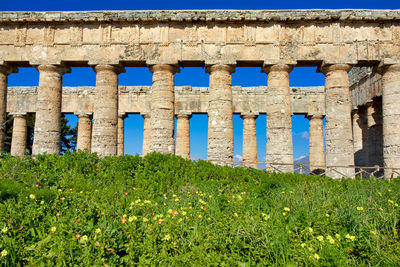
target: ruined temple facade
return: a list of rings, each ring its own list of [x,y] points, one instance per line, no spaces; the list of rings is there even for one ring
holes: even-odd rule
[[[243,120],[243,159],[246,166],[257,167],[257,152],[255,120],[259,114],[267,114],[267,162],[282,163],[282,171],[293,172],[293,155],[291,115],[304,114],[310,121],[310,163],[313,168],[326,168],[328,177],[354,176],[354,165],[379,165],[392,168],[400,167],[400,112],[396,105],[400,100],[400,10],[298,10],[294,11],[119,11],[67,12],[0,12],[0,145],[3,150],[5,114],[14,115],[14,127],[11,150],[12,155],[23,155],[26,135],[26,118],[29,113],[36,113],[33,154],[58,153],[60,146],[60,117],[62,113],[74,113],[79,117],[78,149],[87,149],[102,156],[123,154],[123,122],[127,114],[140,113],[144,118],[143,155],[150,152],[173,153],[189,158],[190,154],[190,139],[189,128],[191,114],[208,113],[208,159],[216,164],[233,165],[233,142],[232,113],[240,114]],[[289,73],[297,66],[316,66],[325,76],[325,87],[289,88]],[[204,67],[210,78],[208,88],[174,87],[174,75],[182,67]],[[266,87],[231,87],[231,75],[237,67],[259,67],[266,75]],[[62,75],[70,71],[70,66],[83,67],[91,66],[96,73],[96,87],[62,88]],[[149,87],[118,86],[118,75],[125,71],[124,67],[140,67],[147,66],[153,74],[153,85]],[[39,83],[37,87],[7,88],[7,77],[21,67],[34,66],[39,72]],[[174,121],[177,117],[177,132],[174,133]],[[326,119],[324,137],[323,118]],[[330,167],[337,167],[335,171],[330,171]]]

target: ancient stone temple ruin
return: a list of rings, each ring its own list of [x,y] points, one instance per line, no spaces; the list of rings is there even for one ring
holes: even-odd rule
[[[314,10],[276,11],[102,11],[80,12],[0,12],[0,137],[0,150],[3,150],[6,113],[14,116],[11,155],[24,156],[27,115],[36,113],[33,154],[58,153],[60,148],[60,117],[62,113],[72,113],[79,116],[77,149],[87,149],[102,156],[123,154],[124,120],[127,114],[141,114],[144,118],[143,154],[151,152],[173,153],[190,158],[190,119],[192,114],[208,114],[208,161],[222,165],[233,165],[233,137],[232,114],[240,114],[243,120],[243,160],[245,166],[257,167],[256,119],[259,114],[267,114],[267,161],[278,166],[284,172],[293,172],[292,114],[303,114],[309,119],[310,157],[310,169],[324,169],[330,177],[353,176],[357,170],[354,166],[385,166],[385,176],[390,179],[395,168],[400,168],[400,81],[400,10]],[[293,68],[300,66],[316,66],[325,76],[325,87],[289,88],[289,74]],[[209,88],[174,86],[174,75],[182,67],[204,67],[209,76]],[[266,87],[231,87],[231,75],[237,67],[257,67],[266,74]],[[96,87],[62,87],[63,74],[69,72],[71,66],[78,67],[91,66],[96,73]],[[119,86],[118,75],[127,67],[145,67],[153,73],[153,86]],[[39,73],[38,87],[7,87],[7,76],[26,66],[35,67]],[[177,118],[177,130],[174,134],[174,118]],[[326,122],[324,135],[323,118]]]

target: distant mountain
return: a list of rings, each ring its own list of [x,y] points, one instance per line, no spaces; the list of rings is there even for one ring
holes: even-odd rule
[[[309,164],[309,156],[303,156],[301,157],[297,158],[299,159],[294,160],[294,164]]]

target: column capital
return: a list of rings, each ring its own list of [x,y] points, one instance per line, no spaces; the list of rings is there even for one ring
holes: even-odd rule
[[[0,73],[2,73],[6,75],[8,75],[12,73],[18,73],[18,68],[17,68],[13,66],[11,66],[7,64],[0,64]]]
[[[70,73],[71,71],[70,67],[67,66],[63,64],[59,65],[43,64],[45,65],[40,65],[36,66],[36,69],[40,72],[55,72],[60,74],[61,75],[65,74],[66,73]]]
[[[126,71],[123,65],[119,64],[100,64],[92,66],[93,70],[97,73],[97,72],[106,71],[111,71],[116,73],[117,74],[123,73]]]
[[[400,63],[398,64],[385,64],[381,63],[376,69],[378,73],[382,75],[387,72],[400,72]]]
[[[240,117],[243,119],[256,119],[258,117],[259,113],[257,112],[244,112],[240,114]]]
[[[320,114],[307,114],[306,117],[308,120],[312,120],[317,119],[322,120],[324,117],[324,115]]]
[[[79,118],[89,118],[91,117],[93,113],[89,112],[75,112],[74,115],[75,115]]]
[[[119,112],[118,115],[119,118],[125,119],[127,117],[127,113],[123,112]]]
[[[177,118],[186,118],[190,119],[192,117],[192,113],[189,111],[179,111],[176,115]]]
[[[141,112],[140,114],[143,118],[147,119],[145,118],[150,118],[150,113],[148,112]]]
[[[268,65],[264,64],[262,68],[261,72],[263,72],[267,74],[272,71],[284,71],[290,73],[293,69],[293,65],[285,64],[278,64]]]
[[[16,112],[14,113],[10,113],[8,114],[14,117],[14,118],[16,117],[23,118],[21,117],[26,117],[28,114],[25,112]]]
[[[206,68],[206,72],[209,73],[216,71],[226,71],[230,73],[231,74],[235,72],[235,66],[230,64],[216,64],[212,65],[208,65]]]
[[[332,64],[328,64],[324,63],[319,67],[319,71],[325,74],[330,73],[328,72],[340,70],[348,72],[351,70],[352,66],[349,64],[342,63]]]
[[[156,65],[151,65],[149,66],[149,70],[153,73],[159,71],[165,71],[173,73],[173,74],[178,73],[180,72],[180,68],[176,65],[166,64],[154,64]]]

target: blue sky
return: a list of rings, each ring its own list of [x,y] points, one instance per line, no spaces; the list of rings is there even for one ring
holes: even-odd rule
[[[46,11],[91,10],[145,10],[168,9],[344,9],[348,8],[357,9],[400,9],[400,0],[386,1],[376,1],[366,0],[346,1],[342,0],[332,1],[313,1],[309,0],[297,1],[272,1],[244,0],[217,1],[213,0],[191,1],[103,1],[79,0],[59,1],[21,0],[17,1],[3,0],[0,6],[0,11]],[[207,115],[194,115],[191,120],[190,130],[191,134],[191,158],[207,158]],[[132,114],[125,121],[125,154],[132,154],[141,153],[142,148],[143,120],[140,115]],[[292,119],[294,152],[294,159],[308,154],[308,120],[300,115],[294,115]],[[315,72],[316,67],[296,67],[290,74],[290,86],[319,86],[324,85],[324,75]],[[247,86],[267,86],[267,75],[260,72],[260,68],[237,68],[232,77],[232,85]],[[175,75],[175,85],[208,86],[210,76],[201,68],[185,68]],[[90,68],[72,68],[72,73],[64,75],[63,86],[95,86],[95,72]],[[146,68],[127,68],[127,71],[119,76],[119,85],[151,85],[151,72]],[[38,72],[33,68],[21,68],[18,74],[9,75],[9,86],[27,86],[38,85]],[[260,115],[257,120],[258,161],[263,161],[266,153],[266,115]],[[233,115],[234,137],[234,155],[242,155],[242,119],[237,115]],[[76,125],[77,118],[73,115],[68,115],[71,125]]]

